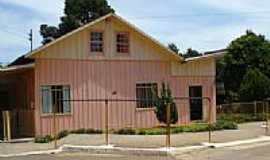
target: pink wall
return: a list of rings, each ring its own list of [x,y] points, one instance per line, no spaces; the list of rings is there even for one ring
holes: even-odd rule
[[[35,77],[36,81],[35,86],[36,98],[35,96],[36,116],[35,122],[36,124],[36,135],[43,135],[52,133],[52,116],[43,116],[40,112],[40,85],[71,85],[71,99],[88,99],[109,98],[132,99],[136,98],[136,82],[158,82],[160,87],[162,81],[169,81],[174,95],[175,96],[188,96],[188,85],[203,85],[203,96],[211,96],[214,100],[214,77],[170,77],[170,64],[165,61],[113,61],[67,60],[37,59],[35,66]],[[104,104],[99,102],[71,102],[72,111],[71,115],[61,115],[57,116],[57,128],[60,130],[66,129],[91,128],[104,128]],[[140,111],[136,110],[136,103],[132,102],[111,102],[109,111],[110,115],[109,119],[111,128],[131,127],[152,127],[158,125],[155,115],[153,110]],[[189,123],[189,113],[188,100],[184,102],[176,101],[179,108],[179,114],[180,118],[179,123]],[[111,95],[115,90],[118,95]],[[203,107],[206,113],[207,107]],[[205,106],[208,104],[204,102]],[[212,105],[215,106],[214,102]]]

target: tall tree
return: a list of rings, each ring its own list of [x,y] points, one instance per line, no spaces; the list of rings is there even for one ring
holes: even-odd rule
[[[239,100],[239,92],[240,88],[243,78],[246,74],[249,68],[256,68],[263,74],[269,78],[270,74],[270,41],[266,40],[264,36],[258,35],[251,31],[247,31],[246,34],[238,38],[230,43],[227,53],[224,57],[222,61],[219,65],[218,71],[219,79],[222,79],[224,82],[226,93],[226,97],[231,101],[235,101]]]
[[[182,56],[184,56],[184,58],[188,58],[193,57],[201,56],[202,54],[198,52],[198,51],[191,48],[188,48],[186,53]]]
[[[60,18],[60,23],[58,27],[54,26],[49,26],[46,24],[42,24],[40,27],[40,32],[43,38],[43,39],[42,43],[45,44],[49,42],[53,39],[57,38],[67,33],[96,19],[109,13],[113,13],[114,11],[109,5],[107,1],[108,0],[66,0],[65,3],[64,16]]]
[[[169,43],[168,46],[168,48],[177,54],[180,54],[180,50],[175,43]]]
[[[269,96],[270,96],[270,81],[268,77],[266,76],[256,68],[254,69],[249,68],[246,73],[244,77],[243,76],[243,80],[241,83],[239,93],[241,102],[242,101],[246,101],[263,100]]]

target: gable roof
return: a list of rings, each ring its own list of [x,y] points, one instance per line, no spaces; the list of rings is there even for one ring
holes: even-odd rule
[[[228,51],[225,49],[221,49],[223,50],[218,50],[205,52],[202,56],[201,56],[186,58],[185,61],[190,61],[199,60],[211,58],[218,59],[222,58],[226,53]]]
[[[79,32],[104,20],[105,20],[110,17],[114,17],[115,18],[126,25],[140,34],[145,37],[152,42],[163,49],[168,53],[168,56],[171,56],[177,60],[181,60],[185,59],[169,49],[164,45],[157,40],[150,36],[134,25],[130,23],[114,13],[110,13],[93,21],[83,26],[68,33],[51,42],[36,49],[31,52],[28,53],[24,56],[27,58],[33,58],[34,55],[55,44]]]

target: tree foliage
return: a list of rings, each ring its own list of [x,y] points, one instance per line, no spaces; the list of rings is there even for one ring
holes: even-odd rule
[[[66,0],[65,3],[64,16],[60,18],[61,23],[57,26],[59,27],[54,26],[50,26],[46,24],[42,24],[40,27],[40,32],[43,38],[43,39],[42,43],[45,44],[65,34],[98,18],[114,11],[108,4],[107,0]]]
[[[229,101],[236,101],[240,100],[240,86],[249,83],[244,81],[243,77],[247,76],[250,77],[250,74],[256,71],[258,71],[262,74],[269,78],[270,74],[270,41],[266,40],[264,36],[258,35],[251,31],[247,31],[246,34],[238,38],[230,43],[227,53],[224,57],[218,64],[218,77],[217,79],[224,82],[226,92],[226,96]],[[250,69],[256,69],[255,71],[251,72]],[[248,70],[251,73],[247,74]],[[253,89],[250,88],[251,93]]]
[[[193,57],[201,56],[202,54],[196,50],[192,49],[193,48],[188,48],[186,53],[182,56],[184,56],[184,58],[188,58]]]
[[[156,112],[156,116],[159,122],[162,123],[166,123],[167,121],[167,109],[166,111],[167,104],[170,104],[170,115],[171,115],[170,119],[173,124],[177,123],[178,119],[178,113],[176,105],[173,101],[173,100],[170,87],[163,82],[162,84],[161,93],[159,97],[158,95],[156,102],[155,100]]]
[[[248,69],[247,72],[243,78],[243,80],[241,83],[239,92],[240,96],[240,99],[244,101],[263,100],[269,96],[270,94],[270,79],[261,72],[260,71],[260,70],[256,68],[254,69]]]
[[[175,43],[169,43],[168,46],[168,48],[177,54],[180,54],[180,50],[179,49]]]

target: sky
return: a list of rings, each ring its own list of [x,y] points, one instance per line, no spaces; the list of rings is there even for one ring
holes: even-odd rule
[[[115,9],[116,13],[135,25],[165,45],[172,42],[178,45],[182,54],[188,48],[192,48],[202,52],[226,48],[232,40],[244,34],[247,29],[250,29],[257,33],[265,35],[270,40],[270,0],[108,0],[109,4]],[[10,62],[20,55],[27,53],[30,49],[30,44],[28,40],[28,34],[31,28],[34,34],[34,48],[40,46],[42,38],[39,34],[39,30],[40,24],[58,25],[59,21],[59,17],[63,15],[64,4],[64,0],[0,0],[0,62],[5,63]]]

